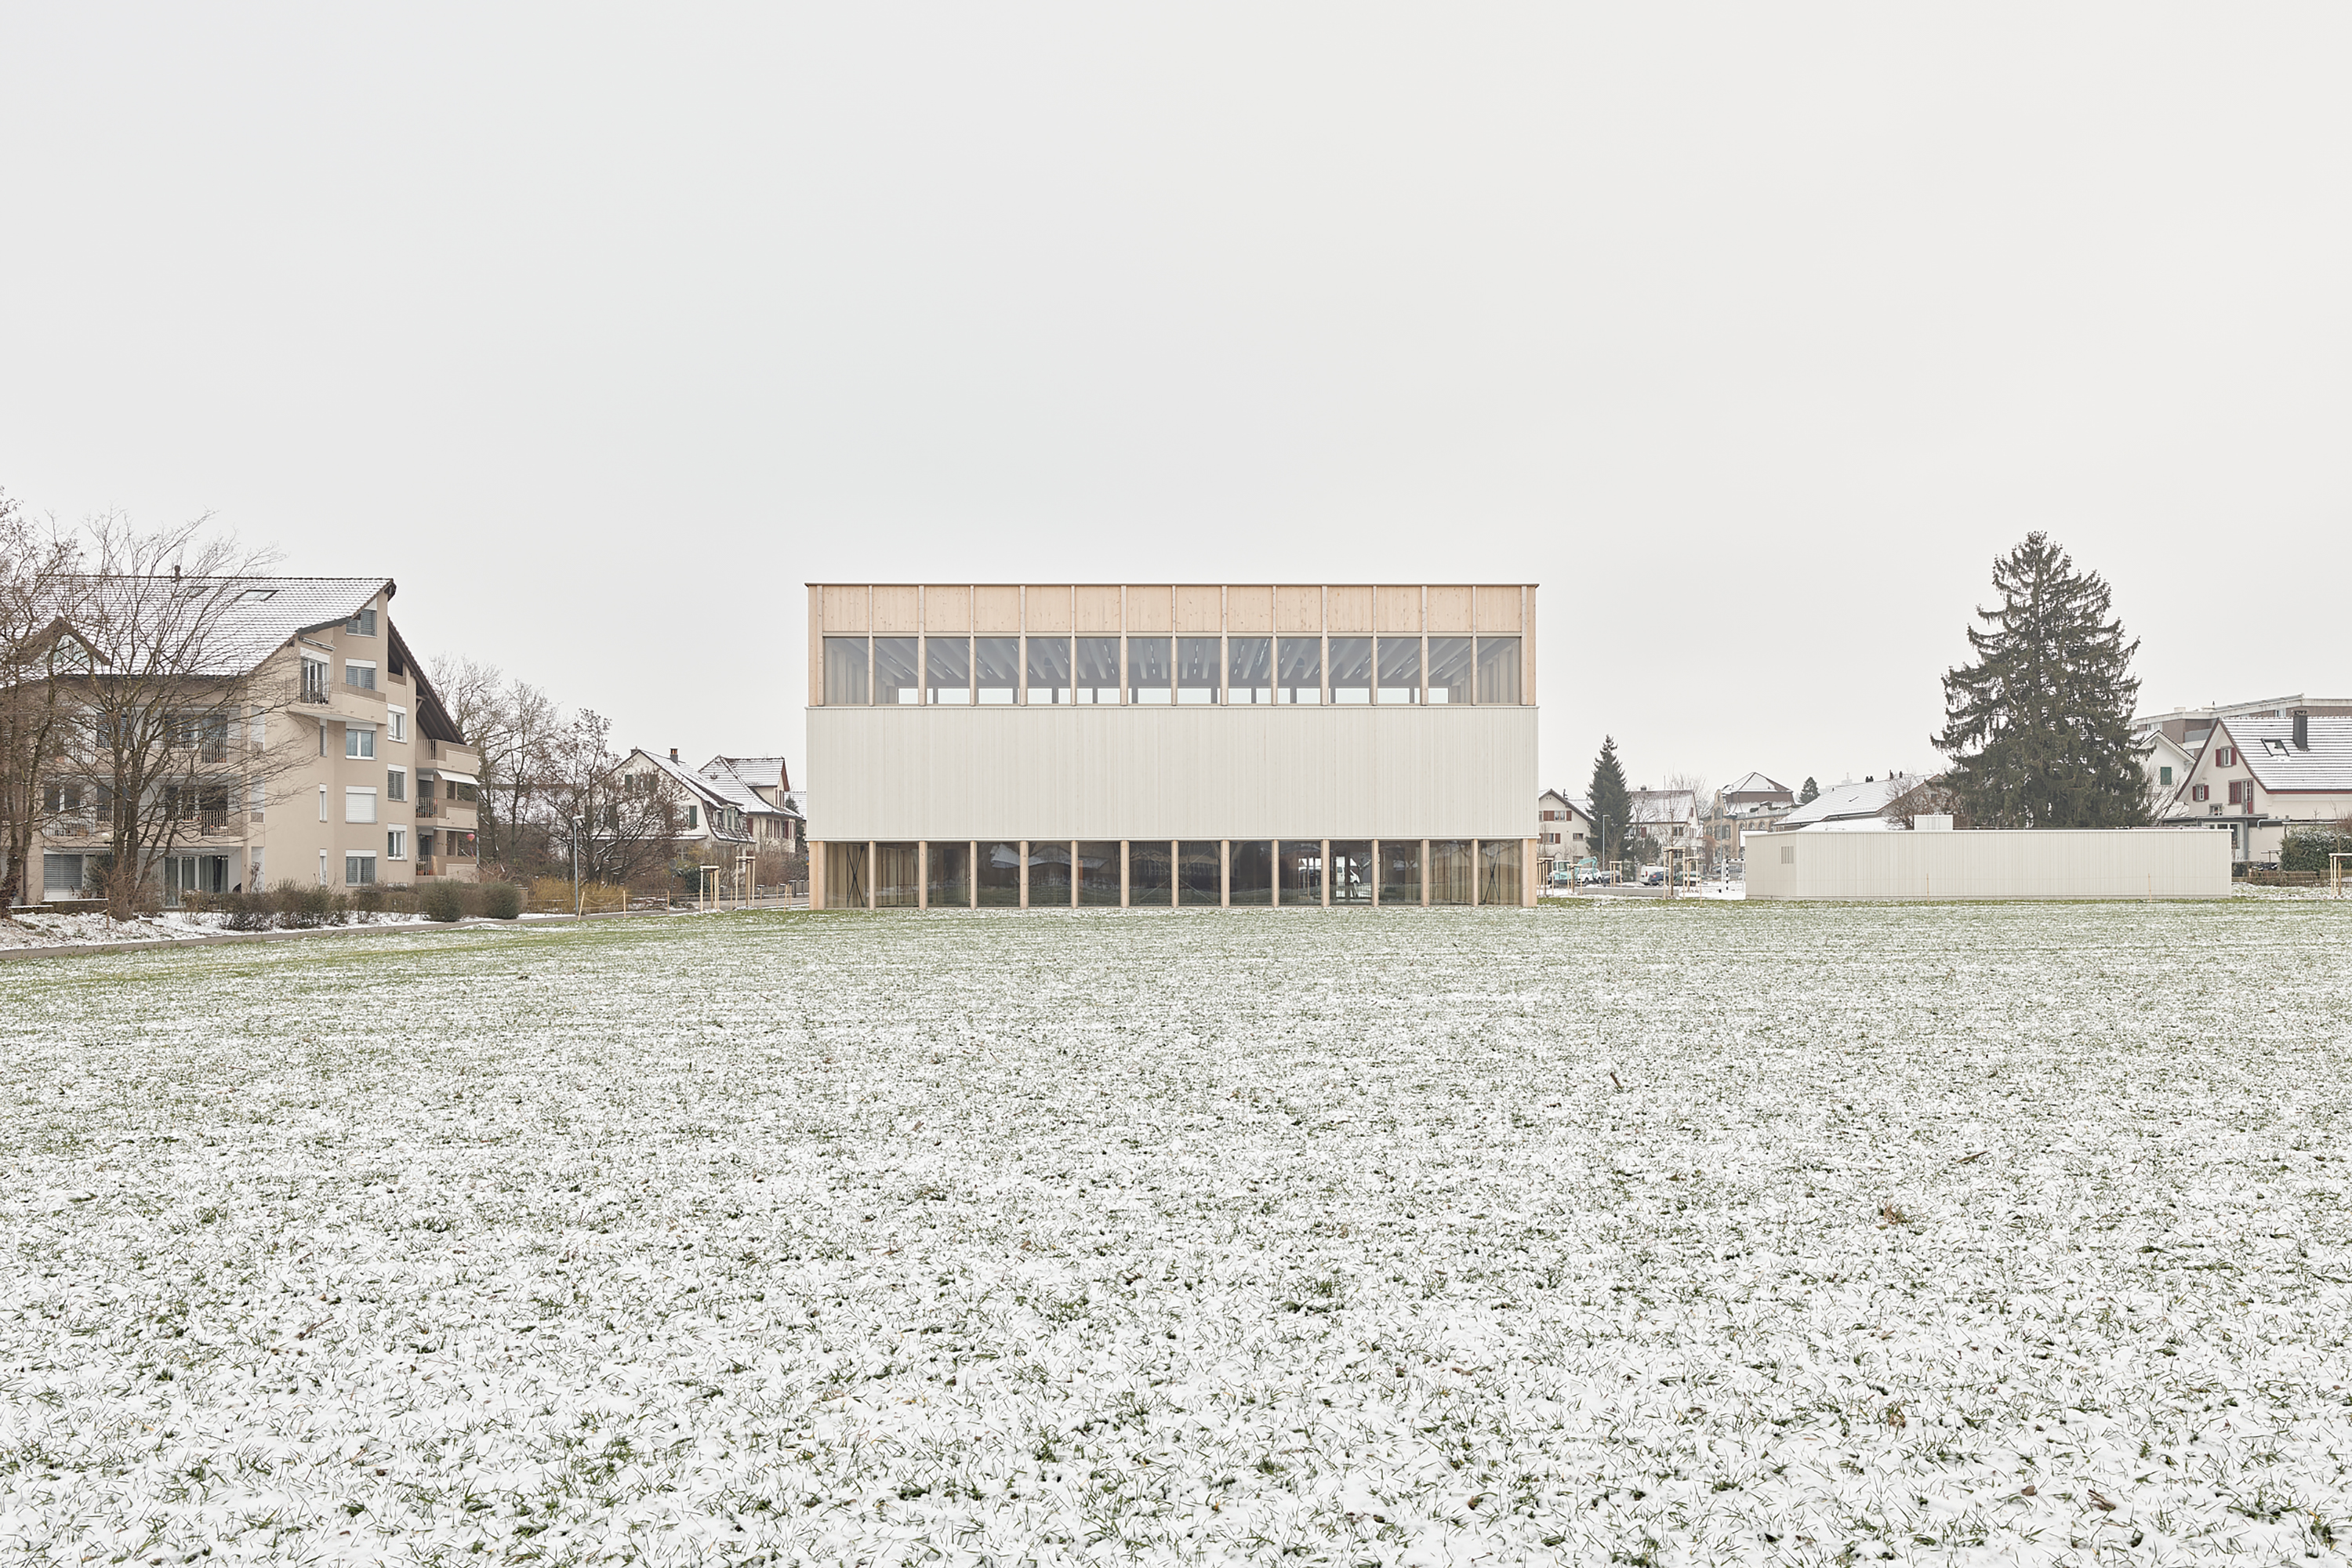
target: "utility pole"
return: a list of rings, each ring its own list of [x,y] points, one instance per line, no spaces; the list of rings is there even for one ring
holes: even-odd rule
[[[572,820],[572,867],[575,905],[575,920],[583,916],[583,897],[580,875],[580,842],[585,821],[585,817],[575,816]]]

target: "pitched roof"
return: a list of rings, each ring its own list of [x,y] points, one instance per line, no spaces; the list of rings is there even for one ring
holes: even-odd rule
[[[224,578],[79,575],[59,583],[60,612],[69,623],[105,623],[129,614],[140,623],[142,641],[162,633],[178,645],[195,676],[225,677],[247,674],[294,637],[344,622],[381,593],[388,597],[396,590],[393,580],[383,578],[244,576]]]
[[[2293,719],[2224,718],[2217,727],[2228,732],[2242,759],[2264,790],[2275,792],[2352,792],[2352,717],[2314,716],[2307,719],[2307,747],[2299,751],[2293,745]]]
[[[1656,824],[1694,820],[1697,814],[1695,792],[1685,789],[1629,790],[1629,802],[1634,825]]]
[[[1822,791],[1813,801],[1800,805],[1780,820],[1781,830],[1791,830],[1830,822],[1876,816],[1889,804],[1924,781],[1919,775],[1898,773],[1857,784],[1847,782]]]
[[[1722,792],[1726,796],[1743,794],[1793,794],[1789,787],[1757,772],[1751,772],[1738,780],[1724,787]]]
[[[700,770],[706,777],[731,774],[750,786],[790,791],[787,760],[781,756],[728,756],[723,754],[712,757]]]

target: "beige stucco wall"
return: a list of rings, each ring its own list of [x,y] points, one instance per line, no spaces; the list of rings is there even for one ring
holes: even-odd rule
[[[2100,900],[2221,898],[2230,893],[2231,860],[2229,834],[2189,828],[2102,830],[2015,830],[1750,833],[1746,838],[1746,897],[1756,900]]]

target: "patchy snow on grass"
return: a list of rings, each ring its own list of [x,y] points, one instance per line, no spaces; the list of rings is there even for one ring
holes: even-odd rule
[[[2352,1072],[2352,921],[2334,904],[2246,900],[2207,905],[1834,906],[1591,900],[1529,910],[794,914],[437,931],[410,942],[165,949],[0,968],[9,1094],[0,1116],[0,1550],[24,1561],[467,1561],[707,1563],[2115,1563],[2341,1561],[2352,1535],[2347,1089]]]

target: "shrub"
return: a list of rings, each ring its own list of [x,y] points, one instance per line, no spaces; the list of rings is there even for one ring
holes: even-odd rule
[[[484,915],[493,920],[509,921],[517,919],[522,910],[524,900],[524,890],[518,883],[499,881],[480,886],[479,907]]]
[[[364,883],[354,888],[350,895],[351,906],[356,910],[368,913],[381,912],[386,906],[388,889],[381,883]]]
[[[345,923],[348,918],[340,900],[326,887],[287,880],[278,882],[268,896],[278,925],[294,930]]]
[[[442,923],[453,923],[462,919],[466,912],[463,890],[460,885],[446,879],[436,879],[425,883],[418,896],[418,910],[432,921]]]
[[[2332,829],[2294,829],[2284,836],[2279,860],[2279,869],[2285,871],[2312,871],[2325,875],[2329,868],[2330,852],[2352,852],[2352,836]]]
[[[225,913],[224,929],[236,931],[267,931],[276,926],[276,914],[268,893],[262,892],[248,894],[240,892],[215,896],[210,900],[213,907]]]

